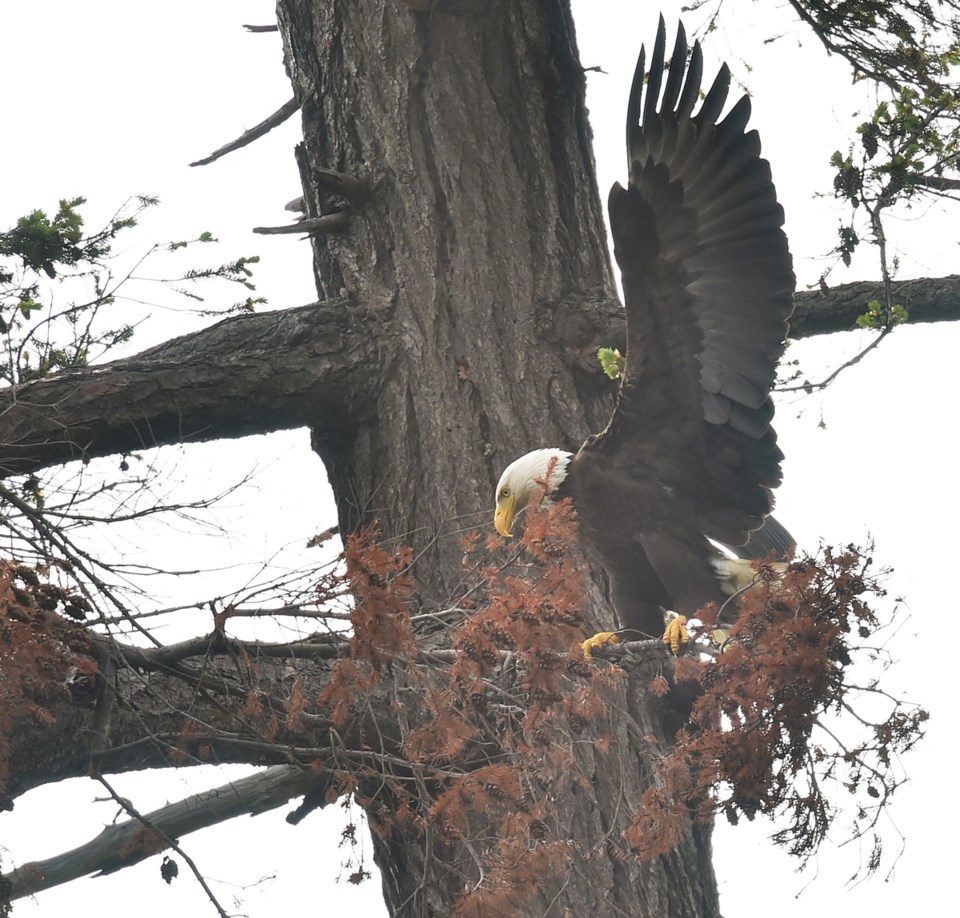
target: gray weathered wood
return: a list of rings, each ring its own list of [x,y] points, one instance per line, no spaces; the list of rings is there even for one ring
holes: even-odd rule
[[[203,828],[243,815],[256,815],[279,807],[294,797],[304,794],[317,784],[318,776],[307,769],[286,765],[279,765],[165,806],[144,816],[157,831],[175,840]],[[12,886],[11,899],[21,898],[93,873],[106,874],[131,866],[167,848],[156,834],[145,829],[139,820],[129,819],[106,827],[101,833],[83,845],[48,859],[25,864],[5,876]]]

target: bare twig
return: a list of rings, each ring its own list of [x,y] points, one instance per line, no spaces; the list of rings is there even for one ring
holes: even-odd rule
[[[330,233],[343,231],[351,224],[350,210],[343,210],[312,218],[306,218],[294,224],[272,227],[257,227],[253,229],[253,233],[265,235],[311,233],[317,232]]]
[[[210,164],[225,155],[243,147],[269,132],[292,116],[299,108],[299,102],[293,97],[274,113],[254,127],[246,131],[239,137],[219,148],[207,157],[189,164],[191,166],[198,166]]]

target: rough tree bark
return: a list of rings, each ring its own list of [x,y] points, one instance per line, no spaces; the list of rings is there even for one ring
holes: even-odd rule
[[[610,267],[584,100],[584,81],[566,1],[446,0],[429,4],[391,0],[280,0],[280,30],[305,133],[298,157],[310,216],[351,208],[348,229],[313,240],[319,303],[287,312],[237,318],[114,364],[31,384],[0,394],[0,437],[5,475],[70,460],[182,440],[240,436],[284,427],[311,426],[314,447],[326,464],[344,532],[376,518],[384,536],[411,544],[417,557],[415,602],[425,611],[445,606],[457,594],[463,553],[456,530],[485,518],[500,469],[524,450],[547,444],[573,448],[607,421],[614,387],[596,370],[595,347],[622,341],[622,321]],[[676,852],[643,865],[623,856],[621,833],[648,780],[650,758],[670,732],[645,690],[651,673],[637,670],[622,689],[615,761],[600,759],[588,744],[576,754],[592,785],[561,803],[557,836],[576,840],[581,856],[566,879],[546,877],[530,915],[632,914],[700,918],[719,914],[708,827],[687,825]],[[216,692],[239,699],[231,664],[192,671],[185,657],[126,648],[117,691],[133,703],[116,709],[108,726],[77,698],[59,699],[49,728],[26,724],[12,736],[8,795],[88,770],[91,752],[104,772],[171,765],[162,743],[180,736],[182,714],[224,727],[214,743],[219,760],[262,764],[318,759],[328,724],[316,718],[279,736],[282,746],[233,738]],[[447,915],[476,873],[468,852],[451,847],[442,852],[460,870],[434,871],[421,836],[394,832],[373,838],[388,905],[394,914]],[[361,177],[370,194],[348,201],[325,192],[324,168]],[[315,698],[328,672],[319,654],[298,671]],[[289,675],[283,661],[263,658],[259,677],[280,692]],[[595,590],[587,625],[608,626],[613,620]],[[366,705],[371,720],[393,700],[383,689]],[[863,299],[832,322],[849,326]],[[93,737],[85,747],[64,739],[76,735]]]

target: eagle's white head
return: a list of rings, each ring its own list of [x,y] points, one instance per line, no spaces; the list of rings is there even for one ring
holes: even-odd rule
[[[511,463],[501,475],[496,491],[495,527],[500,534],[509,538],[515,517],[532,503],[539,503],[545,494],[552,492],[566,479],[573,454],[557,448],[544,448],[530,452]]]

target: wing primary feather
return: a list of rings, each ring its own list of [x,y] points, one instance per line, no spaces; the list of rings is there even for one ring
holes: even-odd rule
[[[698,98],[702,78],[703,64],[702,52],[699,42],[695,42],[687,70],[687,75],[677,109],[677,116],[678,120],[688,119]]]
[[[641,46],[628,99],[626,125],[626,141],[628,170],[633,158],[633,150],[635,142],[639,133],[641,108],[640,104],[645,72],[645,46]]]
[[[705,127],[715,124],[725,104],[729,89],[730,81],[730,71],[728,66],[724,63],[721,67],[696,116],[692,119],[698,126]]]
[[[646,98],[642,118],[642,123],[645,129],[651,125],[656,117],[664,66],[666,34],[664,18],[661,14],[653,53],[650,64]]]
[[[737,102],[730,111],[718,125],[718,130],[721,136],[743,134],[750,117],[752,108],[749,96],[744,95]]]
[[[675,44],[671,59],[667,81],[660,110],[663,115],[673,115],[682,86],[686,60],[687,46],[686,42],[685,31],[681,22],[679,25]]]

